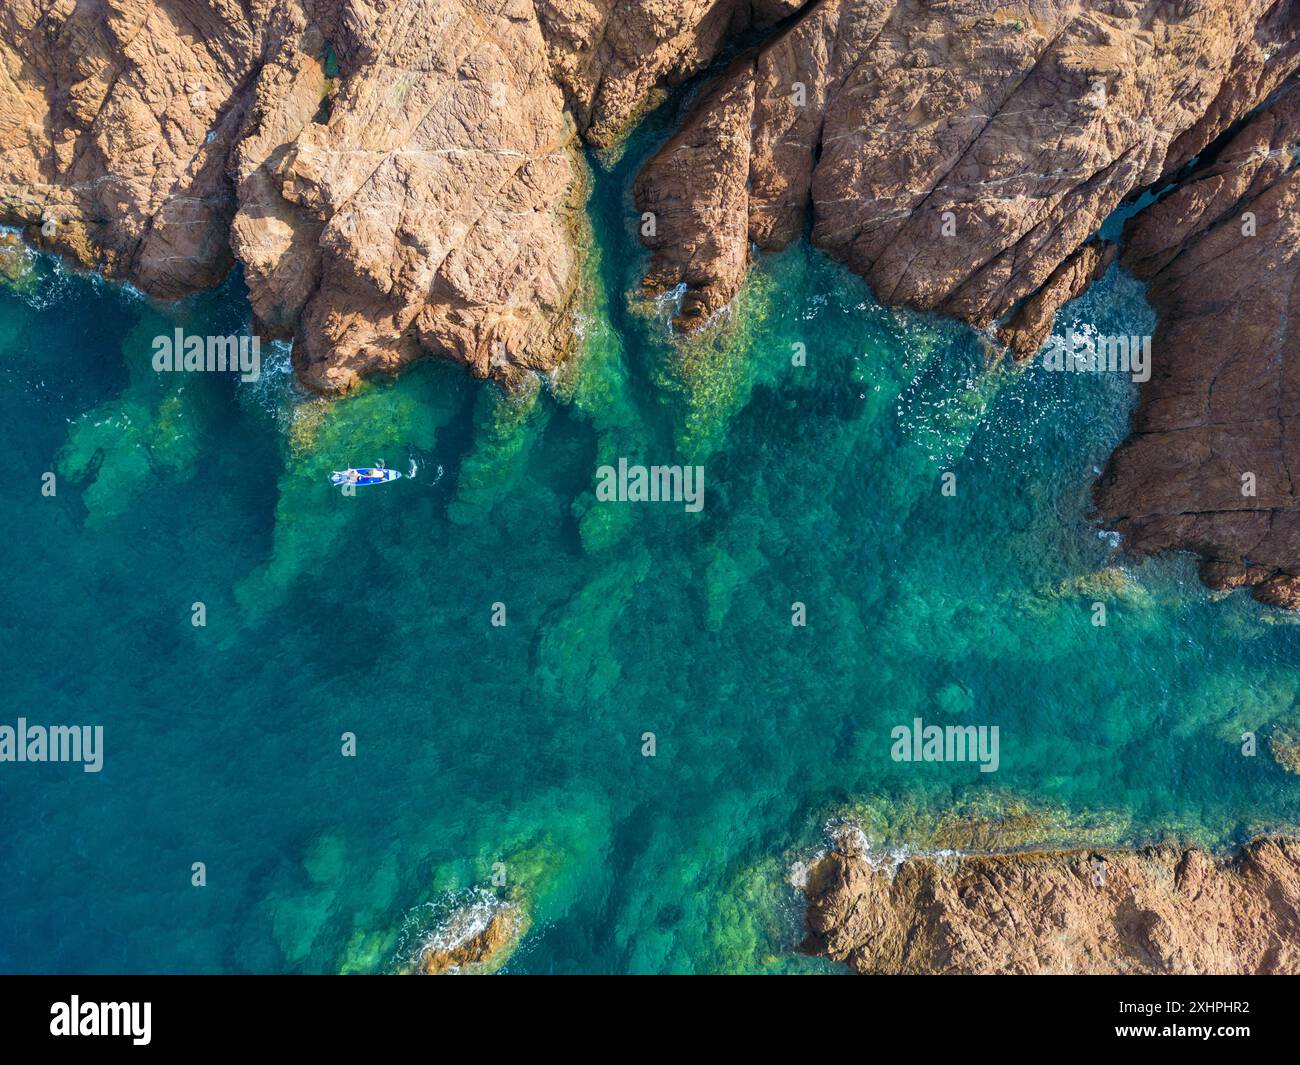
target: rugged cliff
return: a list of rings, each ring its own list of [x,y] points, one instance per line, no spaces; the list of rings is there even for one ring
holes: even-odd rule
[[[1290,608],[1300,607],[1300,509],[1295,473],[1300,470],[1300,137],[1300,92],[1293,88],[1264,109],[1192,171],[1166,197],[1131,220],[1125,235],[1124,265],[1150,283],[1149,296],[1159,315],[1153,379],[1143,387],[1130,438],[1114,453],[1095,494],[1105,522],[1124,533],[1130,548],[1147,553],[1179,547],[1200,554],[1202,578],[1217,588],[1251,585],[1256,598]]]
[[[1127,196],[1161,184],[1297,67],[1296,6],[1271,0],[1206,0],[1194,3],[1076,2],[1002,3],[974,0],[922,5],[884,0],[821,0],[809,4],[761,46],[739,57],[697,101],[679,132],[646,167],[637,184],[638,205],[657,216],[648,286],[656,291],[687,284],[685,319],[699,321],[730,300],[743,278],[749,245],[779,249],[810,227],[811,239],[867,278],[882,301],[951,315],[981,326],[998,326],[1022,357],[1037,351],[1056,307],[1085,287],[1099,263],[1090,238]]]
[[[897,866],[871,863],[851,833],[844,833],[833,851],[812,866],[805,891],[808,897],[806,949],[846,963],[862,973],[1300,973],[1300,848],[1295,841],[1257,840],[1229,860],[1216,860],[1200,850],[1165,847],[1136,851],[1058,851],[977,855],[958,858],[910,857]]]
[[[366,373],[395,370],[428,352],[457,359],[477,374],[510,379],[525,370],[552,367],[568,347],[581,241],[577,210],[584,176],[577,135],[605,144],[664,87],[689,76],[710,59],[728,32],[781,17],[781,0],[651,0],[616,12],[612,0],[582,3],[458,0],[11,0],[0,11],[0,221],[25,225],[30,239],[167,299],[217,283],[236,261],[242,263],[261,331],[296,336],[295,357],[302,380],[323,391],[344,390]]]

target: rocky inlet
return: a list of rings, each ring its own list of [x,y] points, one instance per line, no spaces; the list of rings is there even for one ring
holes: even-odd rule
[[[1130,221],[1121,246],[1124,266],[1149,281],[1161,323],[1132,438],[1116,454],[1096,489],[1099,515],[1136,552],[1194,550],[1214,587],[1248,586],[1271,604],[1300,606],[1300,512],[1292,483],[1295,334],[1297,72],[1300,56],[1300,5],[1293,0],[1198,0],[1194,3],[963,0],[929,8],[881,0],[676,0],[615,3],[345,0],[104,0],[11,0],[0,16],[0,221],[22,225],[32,241],[168,299],[213,285],[240,263],[263,335],[292,337],[299,380],[328,393],[436,354],[508,383],[554,367],[570,350],[583,249],[584,146],[607,148],[642,114],[741,41],[755,41],[695,93],[677,131],[640,173],[633,194],[651,256],[647,292],[682,291],[679,327],[697,329],[736,296],[754,249],[776,250],[804,235],[868,279],[881,301],[957,317],[992,332],[1018,358],[1032,357],[1049,335],[1054,312],[1108,269],[1118,249],[1097,234],[1111,212],[1147,192],[1161,197]]]

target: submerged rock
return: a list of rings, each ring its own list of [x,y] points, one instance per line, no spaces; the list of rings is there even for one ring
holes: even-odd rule
[[[1270,748],[1275,760],[1282,768],[1291,773],[1300,774],[1300,729],[1282,727],[1275,730],[1270,738]]]

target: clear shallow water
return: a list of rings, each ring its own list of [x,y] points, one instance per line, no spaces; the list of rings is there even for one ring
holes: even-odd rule
[[[170,309],[39,262],[29,281],[0,290],[0,433],[10,465],[0,532],[13,553],[0,618],[6,648],[4,720],[104,724],[105,768],[96,776],[67,765],[0,765],[0,968],[25,970],[396,970],[448,912],[487,889],[525,903],[533,924],[507,971],[760,971],[822,968],[792,953],[800,925],[790,866],[819,847],[827,817],[854,812],[882,842],[906,842],[947,810],[1042,810],[1044,839],[1140,843],[1172,833],[1219,847],[1300,820],[1300,786],[1271,762],[1265,739],[1274,722],[1294,718],[1296,627],[1241,596],[1214,603],[1183,559],[1124,565],[1087,517],[1089,484],[1124,431],[1134,387],[1122,379],[984,369],[982,344],[968,329],[879,309],[862,283],[806,246],[760,260],[728,331],[683,349],[667,342],[666,307],[645,315],[630,299],[641,264],[625,190],[653,127],[595,185],[591,209],[595,240],[581,359],[527,402],[510,401],[451,367],[431,363],[332,407],[294,393],[282,351],[258,383],[151,372],[150,339],[178,324],[205,335],[247,327],[239,281]],[[594,469],[623,455],[632,463],[700,462],[705,468],[705,509],[594,503]],[[914,719],[1000,726],[1001,768],[892,762],[889,730]],[[1109,334],[1150,331],[1140,287],[1115,272],[1063,316]],[[381,458],[415,477],[347,499],[327,487],[328,470]],[[1239,735],[1258,731],[1260,756],[1241,757]],[[39,494],[44,470],[60,473],[57,498]],[[189,886],[193,861],[206,862],[208,886]],[[340,757],[343,732],[357,734],[358,757]],[[940,495],[942,471],[957,473],[957,496]],[[1108,626],[1091,625],[1093,601],[1108,603]],[[807,605],[807,628],[790,625],[792,602]],[[791,367],[792,344],[806,344],[808,366]],[[207,627],[190,625],[193,602],[206,604]],[[507,887],[491,889],[494,862],[504,862]],[[645,731],[656,733],[657,756],[640,755]]]

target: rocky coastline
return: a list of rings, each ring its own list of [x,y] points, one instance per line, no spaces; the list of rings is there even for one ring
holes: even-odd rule
[[[1300,510],[1293,485],[1297,163],[1300,5],[1293,0],[1201,0],[1191,3],[964,0],[923,9],[886,0],[662,0],[658,2],[307,0],[111,0],[98,4],[15,0],[0,13],[0,222],[20,226],[30,242],[170,300],[213,285],[239,264],[261,334],[291,338],[299,381],[333,394],[432,354],[509,384],[554,368],[571,352],[584,242],[585,148],[610,148],[645,112],[740,42],[753,42],[692,96],[675,132],[636,177],[633,195],[650,255],[646,293],[682,292],[677,326],[696,330],[736,297],[753,250],[778,250],[804,235],[866,278],[882,302],[959,318],[985,330],[1018,359],[1032,358],[1049,336],[1055,310],[1084,291],[1115,260],[1148,282],[1159,319],[1153,363],[1129,437],[1096,485],[1097,516],[1137,555],[1175,549],[1196,552],[1211,587],[1248,586],[1265,603],[1300,607]],[[1097,235],[1115,209],[1155,193],[1116,243]]]
[[[1287,838],[1259,838],[1225,858],[1175,844],[1137,849],[1076,849],[950,854],[917,854],[891,861],[876,858],[860,833],[845,829],[836,835],[831,849],[811,864],[805,882],[807,936],[801,949],[843,963],[861,974],[1289,974],[1300,972],[1300,842]]]

